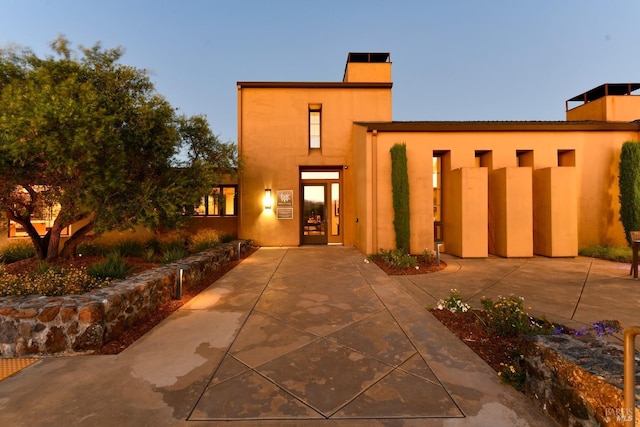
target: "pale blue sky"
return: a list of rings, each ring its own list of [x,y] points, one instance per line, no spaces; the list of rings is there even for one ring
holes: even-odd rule
[[[640,82],[640,2],[636,0],[457,1],[307,0],[178,0],[0,0],[0,47],[15,44],[26,46],[41,54],[49,54],[48,43],[62,33],[75,45],[91,46],[100,40],[104,47],[122,46],[127,50],[121,62],[149,70],[158,91],[185,114],[206,114],[213,130],[224,141],[236,141],[237,81],[341,81],[348,51],[390,51],[393,67],[393,120],[564,120],[565,100],[603,83]]]

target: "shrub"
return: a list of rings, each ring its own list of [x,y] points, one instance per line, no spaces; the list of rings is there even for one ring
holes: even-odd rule
[[[525,391],[526,372],[520,360],[517,360],[515,364],[510,364],[500,363],[500,369],[498,373],[502,382],[508,384],[512,386],[517,390],[523,392]],[[521,354],[520,357],[524,357]]]
[[[156,255],[155,250],[151,247],[146,247],[143,254],[142,253],[142,258],[147,262],[155,262],[156,260]]]
[[[393,223],[396,236],[396,248],[408,254],[410,250],[410,224],[409,183],[407,165],[406,144],[396,144],[390,149],[391,157],[391,173],[394,219]]]
[[[234,236],[228,233],[223,233],[220,237],[220,242],[223,243],[229,243],[234,240]]]
[[[35,250],[32,243],[28,240],[18,240],[3,246],[0,250],[0,262],[7,264],[25,259],[31,258],[35,256]]]
[[[112,251],[116,251],[123,257],[143,257],[145,253],[146,248],[144,243],[140,241],[131,239],[125,239],[119,241],[113,246]]]
[[[632,249],[629,247],[614,247],[592,246],[579,249],[579,255],[612,261],[630,263],[632,262]]]
[[[182,246],[174,246],[164,251],[161,258],[161,264],[167,264],[176,261],[185,257],[188,255],[188,251]]]
[[[435,262],[436,255],[435,251],[429,249],[425,249],[423,252],[423,258],[425,263],[428,264]]]
[[[483,307],[487,315],[488,325],[496,334],[504,336],[526,333],[530,331],[529,317],[525,311],[523,306],[524,298],[512,296],[506,297],[498,297],[495,302],[490,298],[483,297],[481,301]]]
[[[460,312],[466,312],[470,310],[471,306],[463,301],[462,297],[456,289],[452,289],[450,294],[447,298],[439,300],[437,304],[437,309],[442,310],[447,310],[453,313]]]
[[[105,256],[110,250],[104,245],[99,244],[94,242],[84,242],[78,245],[77,250],[78,255],[83,256]]]
[[[125,260],[120,253],[115,251],[108,254],[107,258],[103,261],[95,263],[89,266],[87,273],[92,277],[105,280],[106,279],[123,279],[130,273],[130,267],[126,264]]]
[[[33,295],[56,296],[80,294],[108,285],[111,281],[103,280],[89,276],[84,270],[76,268],[66,269],[54,268],[50,266],[40,265],[37,272],[17,275],[9,274],[4,274],[0,275],[0,296],[20,296]]]
[[[204,229],[197,232],[191,239],[191,247],[194,252],[198,252],[202,251],[216,247],[220,244],[220,237],[217,231],[213,229]]]
[[[394,268],[402,268],[413,267],[417,266],[418,262],[416,258],[410,255],[405,253],[402,249],[394,249],[387,251],[383,249],[380,249],[380,253],[372,256],[377,257],[383,261],[386,264]]]
[[[179,248],[184,250],[189,244],[189,240],[187,236],[179,233],[169,233],[155,238],[156,243],[157,247],[157,252],[164,254],[165,252],[174,250]]]
[[[628,243],[631,245],[630,231],[640,230],[640,143],[636,142],[625,142],[622,146],[619,165],[619,185],[620,219],[622,223]]]

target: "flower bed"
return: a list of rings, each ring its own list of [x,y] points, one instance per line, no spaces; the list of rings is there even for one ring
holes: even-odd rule
[[[101,348],[104,343],[119,336],[138,321],[145,318],[160,305],[174,297],[177,291],[179,268],[183,267],[182,288],[187,288],[198,281],[201,276],[216,269],[249,250],[251,246],[251,241],[236,241],[142,273],[114,283],[110,286],[79,295],[55,297],[45,297],[37,295],[0,298],[0,357],[10,357],[32,355],[83,353],[95,351]]]

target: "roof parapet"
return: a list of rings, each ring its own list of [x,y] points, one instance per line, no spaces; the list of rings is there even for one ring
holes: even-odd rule
[[[342,82],[348,83],[357,82],[380,82],[391,83],[391,67],[390,54],[387,52],[350,52],[348,55]]]

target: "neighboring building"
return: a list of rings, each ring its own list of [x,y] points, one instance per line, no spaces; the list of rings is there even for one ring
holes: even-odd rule
[[[261,246],[295,246],[307,244],[333,244],[354,245],[366,254],[395,247],[392,201],[390,148],[397,143],[406,143],[410,185],[411,253],[419,253],[443,241],[446,252],[462,257],[485,257],[492,254],[508,257],[529,257],[535,254],[555,257],[576,256],[579,247],[591,245],[625,245],[624,232],[618,218],[618,161],[623,142],[640,140],[640,96],[630,95],[640,84],[606,84],[567,101],[567,121],[547,122],[392,122],[392,94],[391,65],[389,53],[349,53],[342,82],[238,82],[238,148],[244,167],[239,180],[239,238],[250,238]],[[582,103],[569,110],[569,102]]]

